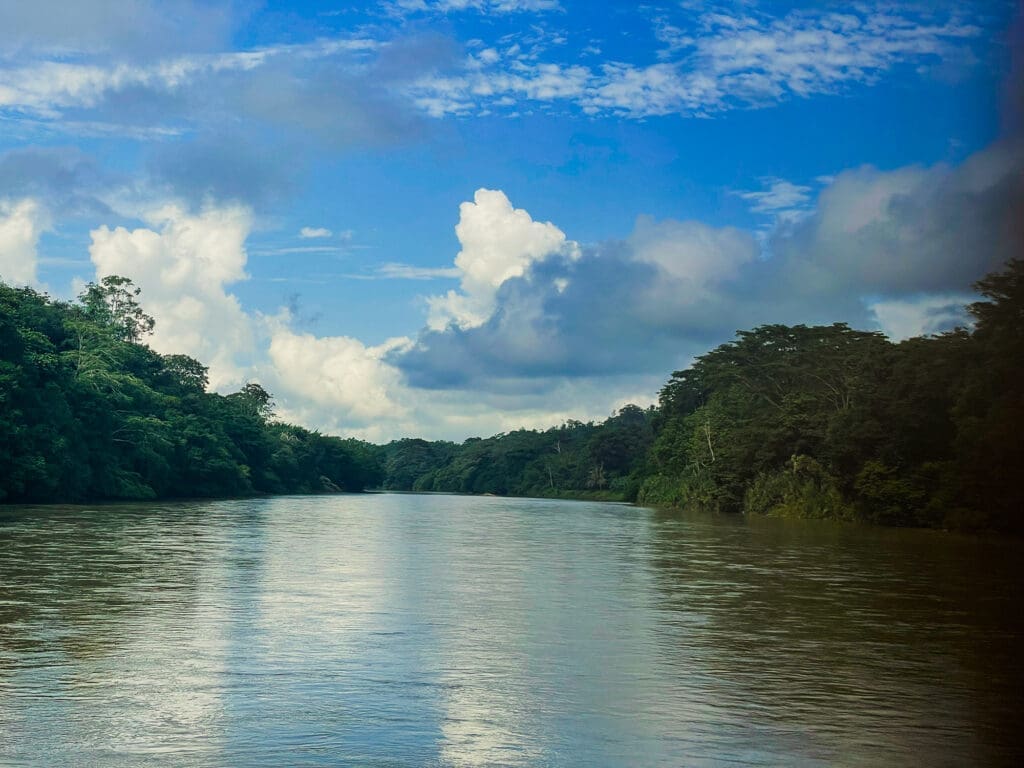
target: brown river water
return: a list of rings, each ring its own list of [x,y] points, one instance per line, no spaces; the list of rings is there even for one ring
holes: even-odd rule
[[[0,507],[0,766],[1008,766],[1024,764],[1021,586],[1023,542],[931,532],[671,513],[614,504],[429,495],[345,495],[82,507]]]

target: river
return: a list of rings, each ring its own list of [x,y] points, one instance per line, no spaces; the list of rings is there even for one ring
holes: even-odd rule
[[[770,766],[1009,765],[1022,764],[1021,543],[932,532],[672,513],[614,504],[430,495],[343,495],[84,507],[0,507],[0,766]]]

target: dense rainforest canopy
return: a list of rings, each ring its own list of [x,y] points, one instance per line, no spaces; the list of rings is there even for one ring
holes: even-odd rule
[[[25,288],[0,287],[0,499],[11,501],[73,501],[87,499],[384,489],[617,499],[756,514],[860,520],[883,524],[1022,531],[1024,448],[1024,263],[1016,259],[975,286],[985,299],[969,306],[975,328],[893,343],[879,333],[854,330],[843,324],[816,327],[768,325],[743,332],[672,375],[653,408],[627,406],[601,424],[572,421],[544,431],[524,430],[460,443],[404,439],[382,446],[327,436],[273,420],[271,395],[254,382],[227,397],[207,392],[206,367],[185,355],[159,355],[141,343],[154,324],[137,303],[138,292],[127,278],[111,277],[87,287],[76,303],[63,303]]]
[[[364,489],[383,480],[377,449],[360,441],[338,439],[272,420],[272,397],[255,382],[228,396],[207,392],[207,368],[185,355],[160,355],[140,342],[154,325],[136,301],[139,291],[125,278],[114,276],[88,286],[76,303],[57,302],[28,288],[13,288],[0,284],[0,501],[38,502],[284,493]]]

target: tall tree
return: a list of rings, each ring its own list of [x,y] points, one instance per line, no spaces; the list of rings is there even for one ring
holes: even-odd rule
[[[98,325],[111,328],[119,340],[137,343],[153,331],[155,324],[154,318],[144,312],[136,299],[142,291],[128,278],[116,275],[109,275],[101,279],[99,283],[89,282],[78,297],[88,318]]]

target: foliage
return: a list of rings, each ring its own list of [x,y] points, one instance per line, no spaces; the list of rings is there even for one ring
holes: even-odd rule
[[[843,324],[817,327],[766,325],[745,332],[697,359],[689,368],[674,373],[661,391],[656,410],[628,406],[602,424],[570,422],[546,431],[522,430],[462,444],[401,441],[386,446],[386,488],[547,496],[602,494],[652,504],[789,517],[823,517],[892,525],[1023,530],[1024,486],[1016,479],[1024,468],[1024,390],[1018,383],[1024,379],[1024,262],[1016,260],[975,286],[986,299],[969,307],[977,322],[973,333],[963,330],[894,344],[879,333],[854,330]]]
[[[115,275],[103,277],[99,283],[89,282],[79,296],[79,301],[86,317],[96,325],[108,327],[121,341],[139,342],[143,336],[151,333],[155,325],[154,319],[143,311],[136,300],[141,291],[129,278]]]
[[[657,431],[639,498],[643,502],[772,515],[852,519],[891,525],[1024,530],[1024,487],[1018,479],[1024,466],[1024,388],[1024,261],[1014,260],[975,286],[986,299],[968,307],[977,322],[973,333],[961,329],[938,336],[891,343],[879,334],[855,331],[842,324],[818,327],[772,325],[738,333],[737,339],[702,356],[689,369],[675,373],[661,392]]]
[[[976,328],[893,343],[878,333],[854,330],[843,324],[816,327],[768,325],[745,331],[670,376],[654,408],[628,405],[602,423],[570,421],[546,430],[521,430],[461,443],[404,439],[380,447],[324,435],[273,421],[273,397],[255,381],[227,397],[207,392],[207,370],[200,362],[182,355],[161,356],[138,342],[154,326],[135,301],[139,291],[126,278],[112,277],[88,286],[77,304],[61,303],[30,290],[0,286],[0,499],[37,501],[363,489],[376,486],[398,490],[637,500],[646,503],[790,517],[827,517],[883,524],[1024,531],[1024,439],[1024,261],[1014,260],[975,286],[984,299],[969,306]]]
[[[27,288],[13,288],[0,284],[0,500],[38,502],[252,494],[264,492],[301,493],[343,489],[355,491],[380,484],[383,477],[379,448],[357,441],[329,437],[294,426],[273,422],[272,396],[254,381],[228,397],[207,392],[208,372],[200,362],[183,355],[162,356],[138,342],[154,325],[135,300],[139,293],[129,279],[113,276],[86,287],[78,303],[61,303]]]
[[[974,286],[987,300],[972,304],[969,309],[976,321],[970,352],[952,413],[955,430],[954,456],[960,481],[953,494],[961,509],[973,510],[972,519],[976,525],[1024,532],[1024,485],[1020,480],[1024,463],[1024,347],[1024,259],[1010,260],[1004,271],[991,274]]]
[[[790,518],[814,518],[853,519],[854,510],[842,497],[835,478],[830,474],[814,459],[808,456],[793,456],[783,469],[773,472],[765,472],[758,475],[745,493],[744,508],[747,513]]]
[[[652,421],[655,411],[629,404],[600,425],[571,421],[545,431],[519,430],[485,439],[473,438],[461,444],[408,439],[395,441],[384,447],[386,473],[383,487],[394,490],[521,495],[559,498],[583,496],[633,500],[639,487],[638,475],[653,437]]]

